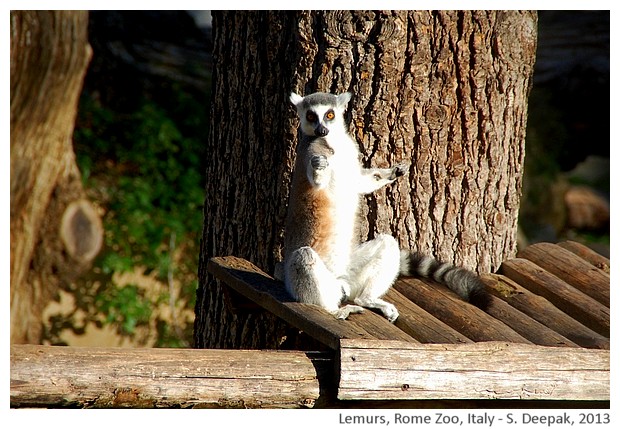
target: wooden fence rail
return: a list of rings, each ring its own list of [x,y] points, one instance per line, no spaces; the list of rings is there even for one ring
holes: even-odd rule
[[[11,345],[11,376],[10,399],[11,407],[149,407],[213,407],[288,408],[311,407],[319,396],[318,374],[323,366],[333,367],[332,356],[321,353],[290,351],[230,350],[86,348],[27,345]]]

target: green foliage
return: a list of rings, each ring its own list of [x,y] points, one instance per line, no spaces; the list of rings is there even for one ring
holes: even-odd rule
[[[138,288],[134,285],[129,285],[122,287],[111,286],[107,289],[105,294],[101,294],[96,297],[96,309],[101,313],[106,315],[106,322],[116,324],[122,334],[131,335],[135,332],[136,327],[141,324],[148,324],[152,312],[151,303],[145,299]]]
[[[153,272],[159,280],[165,283],[170,275],[183,281],[182,289],[189,306],[194,304],[198,258],[197,244],[202,226],[202,206],[204,195],[204,143],[208,102],[200,103],[176,87],[166,107],[146,98],[131,112],[117,112],[103,105],[92,95],[85,93],[82,98],[74,137],[77,160],[83,175],[84,184],[92,199],[98,202],[104,209],[105,246],[97,261],[98,268],[108,279],[109,284],[99,288],[95,309],[105,315],[107,322],[115,325],[120,333],[132,335],[137,326],[151,315],[153,303],[146,300],[135,286],[120,287],[111,282],[113,274],[133,271],[138,267],[144,267],[147,274]],[[170,339],[162,344],[179,343],[163,328],[159,328]],[[175,252],[183,252],[183,258],[175,257]],[[180,259],[182,263],[173,263]]]

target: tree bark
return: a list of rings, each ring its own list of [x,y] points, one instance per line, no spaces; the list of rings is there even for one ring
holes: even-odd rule
[[[225,307],[221,288],[205,271],[209,257],[233,255],[245,258],[270,273],[280,256],[289,185],[297,134],[295,114],[286,97],[293,90],[304,95],[316,91],[354,93],[349,109],[350,129],[360,144],[363,165],[380,167],[403,161],[413,162],[408,177],[365,198],[361,212],[360,240],[366,240],[378,233],[392,233],[404,247],[416,249],[481,272],[495,271],[502,261],[516,252],[516,229],[522,179],[527,105],[535,55],[537,17],[535,12],[495,11],[390,12],[334,11],[326,12],[252,12],[214,13],[214,89],[211,133],[207,142],[212,156],[208,169],[195,330],[197,347],[278,347],[289,332],[270,316],[234,314]]]
[[[87,40],[87,13],[74,11],[11,11],[11,98],[10,102],[11,124],[11,284],[11,342],[41,342],[41,317],[44,307],[54,295],[61,281],[71,281],[89,264],[101,244],[101,224],[96,213],[84,199],[84,194],[72,147],[72,136],[79,94],[91,53]],[[71,203],[71,211],[65,215],[65,211]]]

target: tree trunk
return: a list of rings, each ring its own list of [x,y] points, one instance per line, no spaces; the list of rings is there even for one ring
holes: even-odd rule
[[[11,273],[11,341],[15,343],[37,343],[41,341],[41,318],[43,309],[54,295],[61,281],[70,281],[88,266],[101,245],[102,231],[98,215],[85,198],[72,147],[72,136],[79,94],[91,53],[87,40],[87,13],[72,11],[11,11],[11,98],[10,102],[11,124]]]
[[[413,162],[408,177],[366,198],[363,206],[360,239],[365,241],[380,232],[395,235],[403,247],[414,248],[484,273],[492,271],[516,252],[516,229],[522,179],[527,103],[535,56],[537,15],[533,12],[362,12],[335,11],[331,12],[304,12],[214,13],[214,87],[212,125],[208,143],[212,158],[207,169],[205,216],[196,311],[195,338],[197,347],[278,347],[287,329],[266,315],[233,314],[224,304],[222,289],[206,272],[206,261],[213,256],[233,255],[242,257],[271,273],[281,251],[284,221],[297,132],[295,114],[286,97],[293,90],[304,95],[316,91],[354,93],[350,107],[351,131],[359,141],[365,166],[385,166],[403,161]]]

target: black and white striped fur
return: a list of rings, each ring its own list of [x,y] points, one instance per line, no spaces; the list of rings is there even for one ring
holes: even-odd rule
[[[441,262],[430,256],[417,252],[413,252],[406,250],[401,250],[400,259],[400,275],[407,276],[419,276],[434,280],[446,286],[466,301],[467,301],[480,308],[484,309],[488,306],[490,298],[481,280],[474,272],[462,267],[458,267],[448,263]]]

